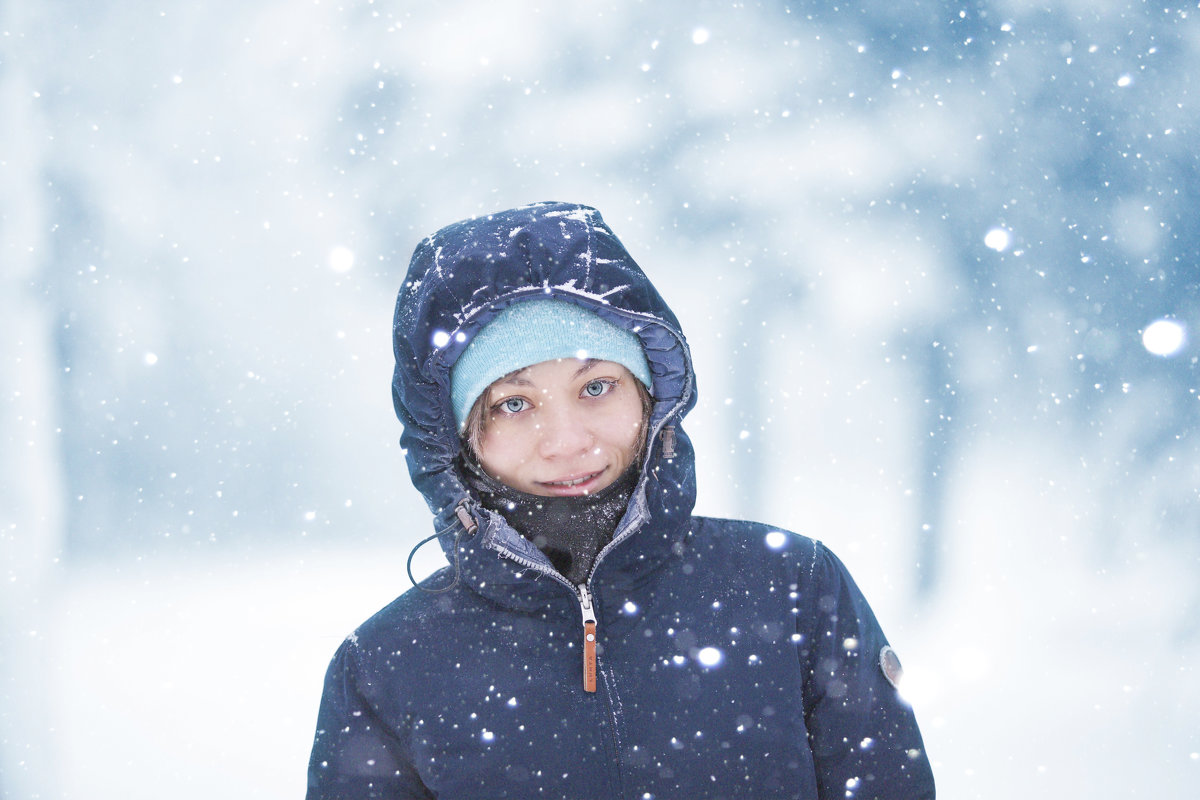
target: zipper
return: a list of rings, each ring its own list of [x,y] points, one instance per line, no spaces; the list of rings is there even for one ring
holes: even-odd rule
[[[581,609],[583,628],[583,685],[586,692],[596,693],[597,661],[596,653],[597,631],[597,623],[592,596],[585,582],[573,587]],[[573,586],[555,572],[545,570],[542,566],[519,556],[505,548],[493,547],[505,557],[521,565],[551,577],[569,587]]]
[[[596,692],[596,633],[597,625],[591,596],[585,583],[577,586],[582,615],[584,636],[583,647],[583,684],[586,692],[592,693]]]

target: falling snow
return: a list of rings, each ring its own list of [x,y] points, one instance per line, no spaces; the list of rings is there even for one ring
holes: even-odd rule
[[[63,0],[3,5],[4,71],[0,71],[3,367],[0,474],[8,491],[0,523],[0,768],[5,796],[132,798],[164,785],[180,800],[227,795],[233,783],[262,798],[297,796],[328,652],[358,621],[405,589],[403,559],[429,526],[429,510],[408,485],[389,395],[391,303],[417,238],[451,220],[553,196],[596,203],[678,311],[692,346],[701,394],[687,426],[696,447],[701,514],[761,519],[823,539],[846,560],[887,625],[945,797],[1187,795],[1198,766],[1200,513],[1196,325],[1200,323],[1198,189],[1187,164],[1197,148],[1195,9],[1129,3],[917,5],[608,4],[564,16],[547,7],[451,3],[423,12],[377,3],[214,3],[152,11],[133,3],[90,14]],[[677,645],[683,632],[636,634],[654,666],[715,677],[771,658],[765,637],[745,629],[720,642]],[[485,702],[512,718],[537,697],[512,686]],[[794,572],[787,535],[775,531],[758,544]],[[487,747],[508,733],[459,719],[465,733]],[[635,627],[643,612],[620,596],[607,611]],[[659,745],[675,749],[716,733],[690,729]],[[228,725],[250,708],[279,726]],[[423,576],[444,562],[427,547],[413,566]],[[450,346],[457,321],[445,320],[433,346]],[[245,664],[269,669],[271,681],[246,682]],[[847,795],[867,793],[865,775],[845,784]],[[784,631],[778,642],[803,648],[804,634]]]

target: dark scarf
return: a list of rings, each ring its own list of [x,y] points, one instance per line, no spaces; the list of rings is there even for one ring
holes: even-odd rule
[[[489,476],[473,458],[464,454],[462,462],[467,485],[474,491],[483,507],[502,515],[514,529],[540,549],[549,559],[555,568],[573,584],[577,585],[587,580],[597,555],[611,540],[636,485],[639,472],[636,461],[610,485],[593,494],[568,497],[531,495],[512,488]]]

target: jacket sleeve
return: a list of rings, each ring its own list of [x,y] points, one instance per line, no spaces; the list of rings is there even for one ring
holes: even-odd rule
[[[355,637],[351,636],[340,646],[327,671],[318,717],[316,734],[309,762],[307,800],[398,800],[402,798],[428,798],[433,797],[425,788],[399,740],[378,716],[367,697],[372,687],[369,675],[364,675],[359,665]]]
[[[804,669],[804,696],[805,718],[822,800],[837,798],[892,800],[929,799],[935,796],[933,776],[913,712],[886,675],[881,660],[887,641],[867,601],[838,557],[817,542],[812,563],[806,612],[799,615],[800,655]]]

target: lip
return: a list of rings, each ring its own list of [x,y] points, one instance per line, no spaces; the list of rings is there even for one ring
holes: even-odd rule
[[[548,494],[554,496],[572,496],[588,494],[595,490],[601,476],[607,471],[607,467],[598,471],[567,476],[550,481],[537,481],[538,485]]]

